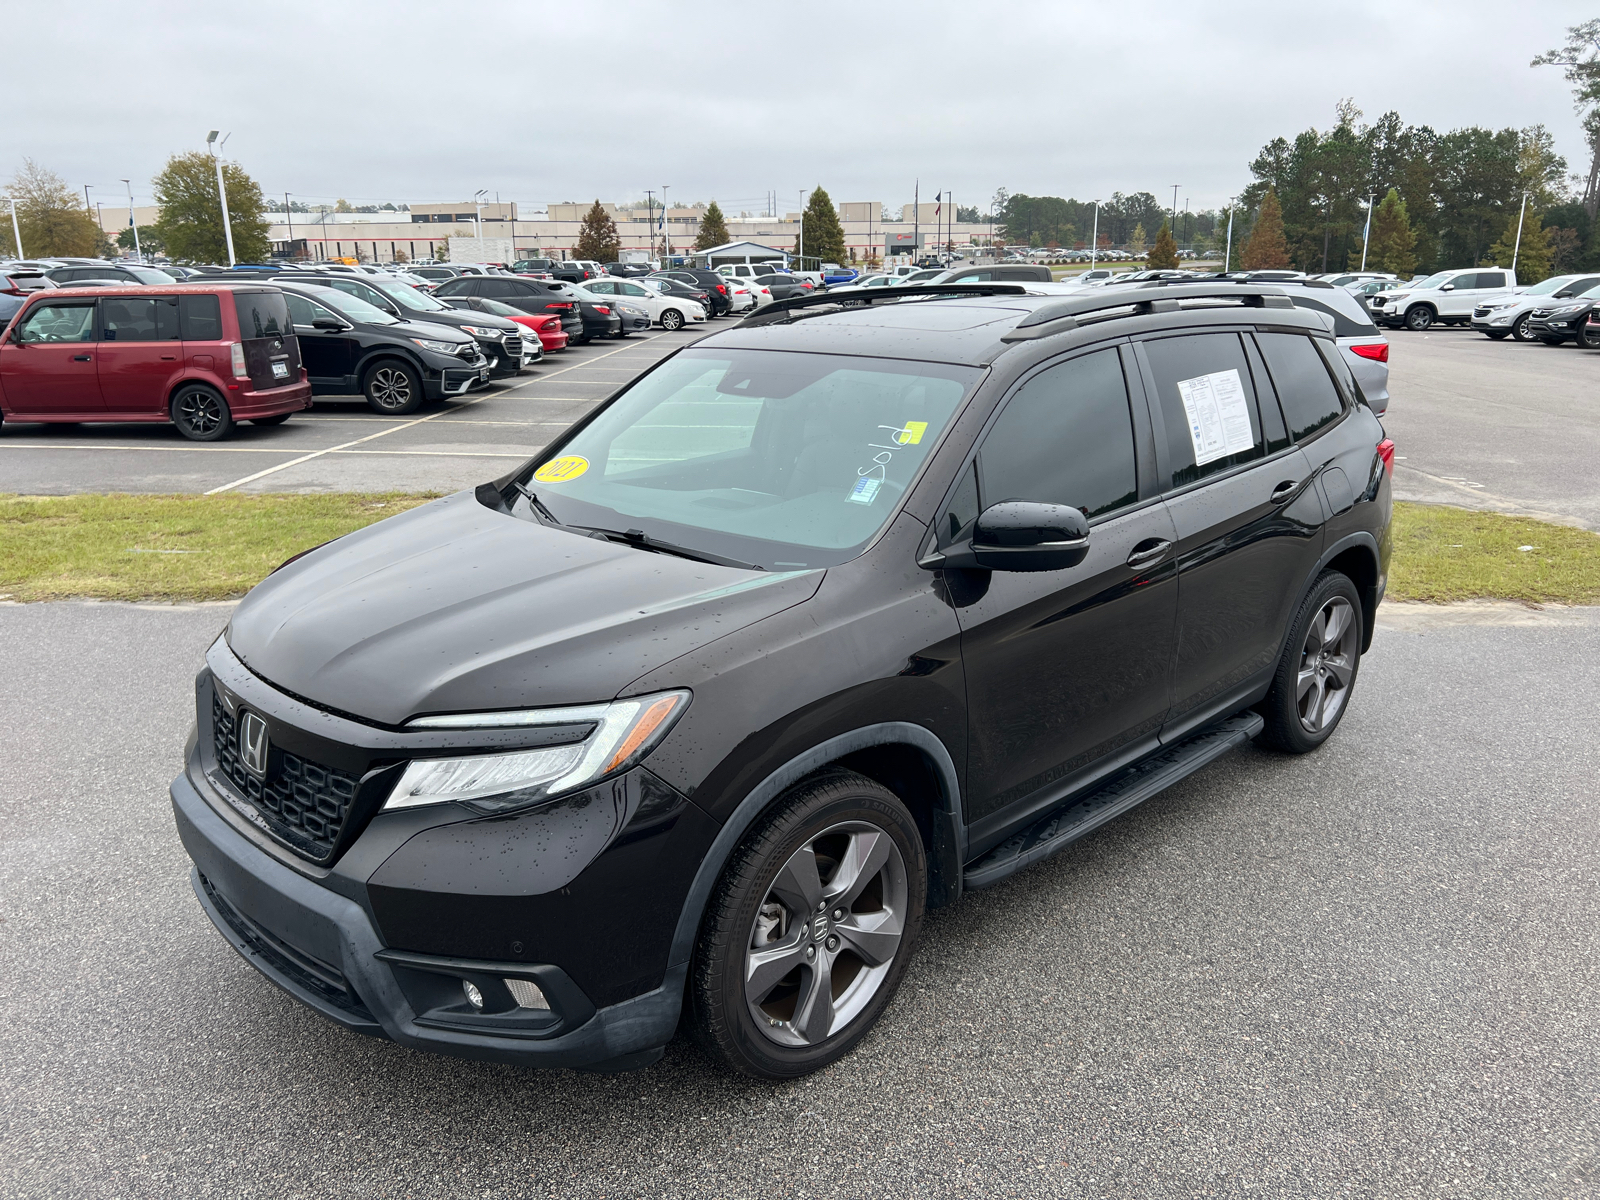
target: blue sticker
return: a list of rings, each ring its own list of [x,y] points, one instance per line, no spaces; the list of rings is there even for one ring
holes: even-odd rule
[[[881,485],[881,480],[871,475],[859,478],[847,497],[847,501],[863,504],[872,504]]]

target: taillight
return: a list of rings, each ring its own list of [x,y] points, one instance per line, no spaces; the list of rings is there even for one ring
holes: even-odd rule
[[[1386,438],[1377,444],[1377,454],[1381,459],[1387,472],[1392,475],[1394,463],[1394,458],[1396,446],[1392,440]]]
[[[1387,363],[1389,359],[1389,346],[1386,341],[1378,343],[1362,343],[1354,344],[1349,347],[1353,353],[1361,357],[1380,362]]]
[[[241,343],[235,342],[231,344],[231,357],[233,376],[238,379],[249,379],[243,347]]]
[[[596,305],[594,310],[598,313],[604,315],[609,315],[611,310],[608,306]]]
[[[716,288],[719,293],[726,294],[726,287],[722,284],[716,284]]]

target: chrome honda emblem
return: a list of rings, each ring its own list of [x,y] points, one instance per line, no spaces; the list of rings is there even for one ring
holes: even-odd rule
[[[242,762],[247,771],[258,777],[265,778],[269,749],[268,728],[263,718],[253,712],[248,711],[243,714],[238,737],[238,751]]]

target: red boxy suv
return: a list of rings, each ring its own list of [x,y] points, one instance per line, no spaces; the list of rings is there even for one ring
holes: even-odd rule
[[[0,417],[23,422],[171,421],[190,440],[209,441],[226,437],[238,419],[271,426],[312,405],[312,394],[281,290],[257,284],[208,284],[143,287],[53,289],[33,294],[0,336]]]

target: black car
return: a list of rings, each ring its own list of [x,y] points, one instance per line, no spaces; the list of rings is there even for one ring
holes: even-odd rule
[[[278,280],[275,284],[283,291],[313,395],[364,395],[370,408],[384,415],[403,415],[416,410],[426,400],[438,400],[461,395],[481,386],[489,379],[489,364],[473,335],[435,322],[405,322],[340,289]]]
[[[1600,286],[1567,298],[1551,297],[1549,301],[1532,310],[1527,317],[1526,326],[1528,336],[1549,345],[1561,345],[1570,341],[1589,349],[1600,348],[1600,328],[1590,324],[1590,318],[1600,300]]]
[[[648,277],[652,284],[656,285],[664,294],[698,303],[709,317],[716,311],[712,301],[712,293],[697,283],[691,284],[664,274],[657,273]]]
[[[729,280],[715,271],[699,268],[677,267],[657,272],[657,276],[663,276],[674,279],[689,285],[698,287],[709,295],[712,304],[707,316],[714,317],[729,313],[732,309],[732,296]]]
[[[506,378],[519,374],[533,356],[525,350],[522,327],[512,320],[490,314],[476,314],[457,308],[402,282],[374,276],[296,274],[277,277],[274,282],[313,282],[343,291],[409,323],[418,321],[451,326],[475,337],[489,364],[489,378]]]
[[[440,284],[432,294],[447,302],[466,296],[481,296],[494,299],[526,312],[558,315],[571,345],[586,340],[586,325],[576,297],[563,294],[559,284],[525,278],[477,277],[462,276]]]
[[[124,266],[110,263],[90,265],[72,265],[51,269],[46,273],[57,285],[67,285],[92,281],[123,282],[141,285],[153,285],[168,286],[182,278],[168,273],[161,269],[134,264]]]
[[[1006,878],[1252,738],[1291,754],[1317,750],[1346,713],[1388,575],[1393,445],[1344,366],[1323,321],[1269,287],[1226,283],[1034,298],[1015,285],[956,285],[919,301],[908,288],[844,311],[822,296],[783,303],[668,356],[506,476],[345,536],[291,560],[240,602],[196,680],[196,724],[171,793],[198,900],[223,936],[277,985],[346,1028],[453,1054],[519,1064],[621,1069],[653,1062],[684,1019],[714,1056],[751,1075],[785,1079],[817,1069],[855,1046],[894,996],[928,909]]]
[[[647,276],[655,269],[647,263],[632,263],[612,262],[604,264],[607,274],[623,278],[634,278]]]
[[[567,297],[577,305],[582,323],[582,332],[578,340],[579,344],[585,344],[595,338],[620,336],[624,332],[622,318],[615,310],[609,298],[587,291],[586,286],[552,281],[548,285],[557,295]]]

